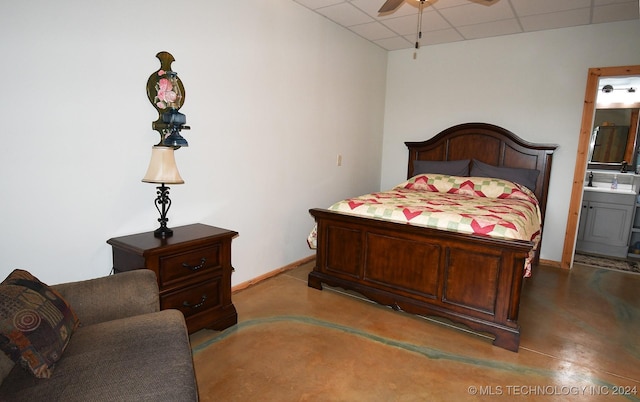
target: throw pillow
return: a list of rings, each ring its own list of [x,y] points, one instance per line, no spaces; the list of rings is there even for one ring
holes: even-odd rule
[[[469,176],[469,164],[470,160],[466,159],[467,160],[441,161],[428,161],[418,160],[414,161],[413,168],[414,166],[413,175],[432,173],[430,174],[439,174],[455,176]]]
[[[37,378],[49,378],[53,372],[54,365],[60,358],[67,345],[72,334],[79,325],[79,321],[75,313],[59,293],[40,281],[28,272],[23,270],[14,270],[0,285],[0,347],[12,360],[26,368]]]
[[[474,177],[484,177],[497,178],[514,182],[523,185],[531,190],[535,192],[537,180],[540,172],[534,169],[499,167],[487,164],[474,159],[471,170],[470,175]]]

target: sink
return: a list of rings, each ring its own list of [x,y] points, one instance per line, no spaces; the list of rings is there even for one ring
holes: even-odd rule
[[[585,191],[606,192],[621,194],[636,194],[632,184],[618,184],[618,189],[611,189],[611,182],[604,183],[606,182],[593,182],[593,187],[588,187],[585,183],[584,189]]]

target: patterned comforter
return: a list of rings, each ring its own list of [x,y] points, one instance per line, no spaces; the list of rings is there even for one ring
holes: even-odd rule
[[[344,213],[376,218],[439,229],[503,239],[513,239],[531,241],[534,245],[525,264],[525,278],[531,275],[531,261],[541,237],[541,216],[538,201],[532,191],[525,187],[509,181],[494,178],[449,176],[438,174],[420,174],[388,191],[368,194],[335,203],[327,209]],[[315,228],[308,237],[309,246],[316,248],[317,235]]]

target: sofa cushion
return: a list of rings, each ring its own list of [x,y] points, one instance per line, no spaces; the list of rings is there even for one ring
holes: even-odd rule
[[[182,313],[176,310],[164,310],[159,312],[115,320],[78,328],[51,378],[45,380],[33,378],[22,370],[13,369],[0,388],[0,400],[40,400],[44,394],[47,400],[68,401],[194,401],[198,399],[188,334]]]
[[[4,380],[4,379],[15,366],[15,362],[3,353],[0,353],[0,386]]]
[[[38,378],[48,378],[52,375],[54,364],[59,360],[68,344],[73,331],[78,327],[79,322],[76,315],[66,301],[58,293],[26,271],[22,270],[14,270],[0,285],[0,348],[14,361],[27,369]]]
[[[138,269],[102,277],[53,285],[51,286],[63,296],[74,309],[83,326],[87,326],[106,321],[160,311],[158,284],[154,271],[147,269]]]

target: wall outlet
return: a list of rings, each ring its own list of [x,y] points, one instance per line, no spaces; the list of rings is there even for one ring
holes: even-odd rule
[[[337,166],[342,166],[342,156],[343,155],[339,154],[337,156],[336,162]]]

